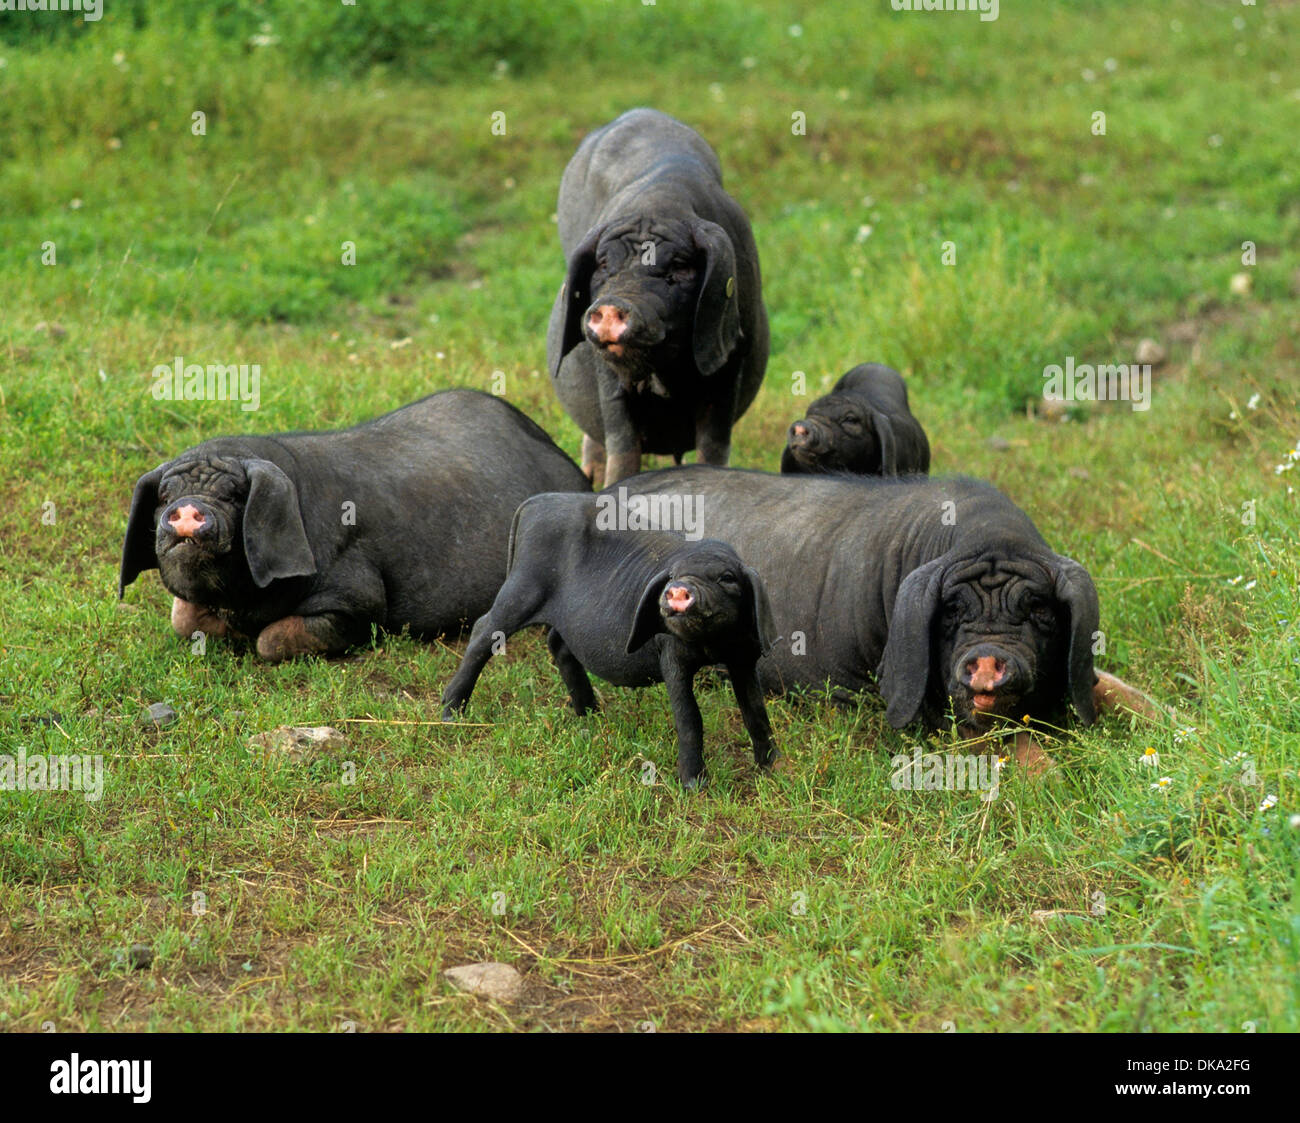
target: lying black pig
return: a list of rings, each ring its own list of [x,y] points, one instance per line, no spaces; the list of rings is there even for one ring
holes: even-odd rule
[[[698,531],[730,541],[742,559],[763,573],[779,638],[758,665],[762,684],[772,692],[798,687],[860,690],[878,684],[891,724],[899,728],[919,719],[928,728],[938,727],[950,712],[967,732],[982,735],[1025,716],[1056,727],[1072,706],[1082,725],[1092,724],[1099,709],[1122,706],[1149,715],[1168,713],[1144,694],[1094,667],[1094,648],[1101,636],[1096,586],[1082,565],[1051,550],[1028,516],[992,485],[969,478],[810,476],[783,476],[749,470],[694,465],[641,474],[595,497],[633,502],[654,497],[694,497]]]
[[[678,776],[685,787],[695,788],[704,780],[703,727],[692,685],[695,672],[709,664],[726,665],[757,764],[768,767],[777,756],[756,671],[757,661],[770,642],[770,610],[759,578],[724,542],[690,541],[672,530],[623,530],[602,496],[539,495],[520,505],[511,530],[508,576],[491,609],[475,623],[462,663],[443,695],[445,721],[463,710],[496,643],[532,624],[548,624],[548,645],[578,715],[598,708],[587,670],[616,685],[635,687],[662,681],[667,685],[678,739]]]
[[[924,430],[910,412],[905,382],[899,372],[879,364],[865,364],[855,367],[839,379],[830,393],[812,402],[804,418],[792,423],[781,462],[782,474],[842,472],[888,476],[929,471],[930,447]]]
[[[372,626],[424,636],[460,630],[489,607],[504,579],[510,520],[519,502],[540,491],[587,491],[589,484],[576,465],[525,415],[497,397],[459,388],[441,392],[366,423],[342,431],[215,438],[141,476],[135,487],[123,550],[118,596],[142,571],[157,568],[173,597],[172,624],[177,633],[255,637],[258,654],[273,662],[304,654],[330,654],[370,639]]]

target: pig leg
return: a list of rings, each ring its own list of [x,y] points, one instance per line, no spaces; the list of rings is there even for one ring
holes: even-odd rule
[[[337,561],[332,571],[330,585],[313,592],[297,606],[295,613],[274,622],[261,630],[257,637],[257,653],[268,662],[279,662],[302,655],[333,654],[370,640],[372,622],[380,622],[385,618],[386,598],[382,580],[378,572],[356,554]]]
[[[772,739],[771,728],[756,670],[756,663],[741,667],[728,663],[728,670],[734,692],[741,715],[752,742],[755,763],[761,767],[770,767],[780,755]]]
[[[1141,691],[1106,672],[1096,671],[1096,683],[1093,689],[1094,703],[1098,711],[1108,710],[1127,709],[1147,718],[1177,717],[1176,710],[1164,706]]]
[[[584,433],[582,443],[581,461],[583,473],[591,480],[593,490],[598,491],[602,489],[604,485],[606,462],[606,451],[604,445]]]
[[[225,636],[229,630],[227,621],[205,608],[177,597],[173,602],[171,621],[173,628],[177,635],[185,639],[191,639],[197,630],[210,637]]]
[[[1035,778],[1040,777],[1055,767],[1055,761],[1027,731],[1015,733],[1012,755],[1018,765],[1023,768],[1028,776]]]
[[[576,713],[580,716],[599,710],[599,706],[591,686],[586,670],[565,643],[559,632],[553,627],[548,630],[547,643],[554,661],[569,692],[572,706]]]
[[[684,788],[691,790],[698,789],[706,780],[703,756],[703,722],[693,691],[694,670],[672,654],[669,645],[665,644],[661,652],[660,665],[671,703],[678,744],[678,777]]]
[[[542,602],[542,594],[531,585],[516,578],[508,578],[491,609],[475,622],[459,669],[444,691],[442,698],[444,721],[451,721],[464,709],[489,658],[495,653],[494,646],[498,640],[504,641],[524,627]]]
[[[598,388],[606,454],[604,485],[609,486],[628,476],[637,474],[640,470],[641,450],[641,439],[635,428],[628,408],[627,395],[614,372],[603,361],[599,363]]]
[[[367,638],[369,631],[363,622],[348,614],[335,612],[310,615],[292,615],[273,622],[258,634],[256,646],[259,656],[272,664],[300,656],[318,654],[323,655],[342,651]]]
[[[726,466],[729,460],[730,446],[730,429],[731,419],[723,403],[713,402],[704,406],[696,416],[696,438],[697,462],[708,464]]]

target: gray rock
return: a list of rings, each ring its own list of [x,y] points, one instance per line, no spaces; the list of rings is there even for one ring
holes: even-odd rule
[[[174,724],[178,719],[176,711],[168,704],[159,702],[148,705],[148,721],[158,728],[166,728]]]
[[[1144,337],[1137,345],[1135,357],[1138,364],[1143,365],[1158,366],[1166,360],[1166,351],[1157,341]]]
[[[992,450],[1003,452],[1008,451],[1011,447],[1010,442],[1005,438],[998,435],[995,435],[988,438],[985,442],[985,446]]]
[[[519,972],[509,965],[497,962],[485,962],[460,966],[445,970],[443,974],[457,988],[471,994],[503,1003],[510,1003],[518,1000],[523,991],[523,979]]]
[[[249,747],[269,753],[282,752],[295,762],[313,761],[333,750],[342,749],[347,743],[347,739],[343,733],[331,727],[300,727],[280,726],[273,730],[255,735],[249,739]]]

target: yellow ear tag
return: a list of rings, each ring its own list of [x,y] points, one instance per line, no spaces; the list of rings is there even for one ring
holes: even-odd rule
[[[729,299],[734,293],[735,286],[734,277],[729,277],[726,283],[725,290],[725,294]]]

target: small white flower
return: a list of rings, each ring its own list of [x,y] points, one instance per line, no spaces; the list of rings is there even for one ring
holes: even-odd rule
[[[1288,822],[1290,827],[1296,830],[1300,830],[1300,813],[1290,815]]]
[[[1278,796],[1269,793],[1261,803],[1259,809],[1261,811],[1266,811],[1270,810],[1276,806],[1278,802]]]
[[[1160,755],[1154,747],[1148,746],[1139,760],[1139,764],[1148,767],[1154,768],[1159,766]]]
[[[1239,574],[1234,578],[1228,579],[1227,582],[1230,586],[1235,586],[1241,583],[1244,579],[1244,575]]]
[[[1103,64],[1105,70],[1109,72],[1113,72],[1117,69],[1119,64],[1115,58],[1106,58]]]
[[[1089,83],[1094,81],[1096,77],[1096,73],[1090,68],[1086,68],[1081,72],[1081,76],[1084,81]]]
[[[788,32],[791,37],[797,38],[802,36],[803,32],[801,25],[797,24],[793,24],[788,28]]]
[[[757,59],[751,56],[747,56],[741,60],[741,66],[746,69],[752,69],[756,67],[757,63]]]
[[[1150,787],[1155,790],[1159,790],[1163,791],[1168,789],[1173,783],[1172,778],[1166,776],[1151,784]]]
[[[1257,580],[1252,579],[1243,586],[1243,591],[1248,591],[1254,588],[1257,584]]]
[[[1255,392],[1247,402],[1247,408],[1251,410],[1257,410],[1261,395]]]
[[[860,244],[866,241],[871,235],[874,228],[869,224],[859,225],[855,238],[855,242]]]

